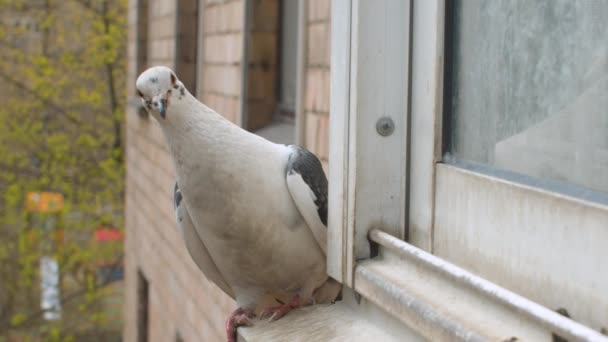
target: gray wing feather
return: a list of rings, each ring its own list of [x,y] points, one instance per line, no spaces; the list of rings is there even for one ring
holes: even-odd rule
[[[324,172],[321,163],[315,155],[301,146],[291,145],[292,152],[289,156],[286,169],[286,176],[288,189],[300,213],[313,233],[322,250],[326,253],[327,235],[327,208],[328,204],[327,193],[328,183]]]
[[[203,273],[207,279],[216,285],[227,294],[234,299],[235,296],[233,291],[226,281],[213,261],[206,247],[196,231],[189,214],[184,204],[182,195],[176,182],[174,193],[174,205],[176,213],[176,217],[179,228],[187,249],[194,262]]]

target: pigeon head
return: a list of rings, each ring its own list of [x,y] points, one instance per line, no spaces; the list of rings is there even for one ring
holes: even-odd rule
[[[185,91],[183,83],[178,80],[175,74],[170,68],[162,66],[156,66],[148,69],[139,76],[136,82],[137,93],[142,98],[142,103],[147,110],[157,118],[165,119],[167,114],[167,110],[170,105],[171,97],[175,95],[183,96]]]

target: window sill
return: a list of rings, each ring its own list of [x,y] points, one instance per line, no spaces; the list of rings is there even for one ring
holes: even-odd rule
[[[525,298],[458,267],[434,255],[430,254],[374,228],[369,235],[370,239],[379,245],[379,256],[373,259],[363,261],[356,266],[354,283],[356,291],[429,340],[438,341],[484,341],[488,340],[501,341],[549,341],[556,335],[570,340],[583,341],[608,341],[608,337]]]
[[[332,305],[318,305],[295,310],[277,322],[256,321],[254,326],[240,328],[238,332],[239,342],[280,341],[428,341],[512,341],[516,340],[549,341],[556,335],[570,340],[593,341],[608,341],[606,336],[475,275],[374,228],[370,234],[371,240],[378,244],[380,253],[376,258],[363,261],[356,266],[354,283],[358,294],[345,287],[342,301]]]
[[[343,296],[343,300],[332,305],[316,305],[295,310],[279,320],[271,323],[264,320],[256,320],[253,327],[241,327],[238,331],[238,342],[286,341],[370,341],[374,340],[381,341],[423,341],[423,339],[378,308],[364,299],[357,303],[353,292],[346,288]]]

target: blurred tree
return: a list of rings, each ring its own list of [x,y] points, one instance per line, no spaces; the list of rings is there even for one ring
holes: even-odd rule
[[[110,278],[99,279],[95,274],[100,258],[110,258],[117,267],[122,262],[120,244],[109,245],[92,242],[94,230],[99,226],[123,228],[124,167],[123,162],[123,117],[125,102],[126,0],[0,0],[0,150],[0,341],[17,337],[20,341],[26,333],[30,340],[79,340],[78,334],[89,328],[87,342],[94,335],[105,341],[104,328],[109,324],[104,316],[104,299],[107,295]],[[60,298],[62,305],[61,319],[47,321],[41,308],[40,259],[47,255],[58,261],[61,287]],[[42,191],[60,193],[64,199],[60,209],[48,211],[26,210],[27,193]]]

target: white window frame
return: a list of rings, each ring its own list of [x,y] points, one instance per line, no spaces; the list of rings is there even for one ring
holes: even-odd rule
[[[330,133],[328,273],[333,277],[394,316],[424,337],[434,340],[482,340],[491,339],[548,340],[554,334],[573,340],[605,340],[597,331],[608,324],[608,290],[608,272],[599,272],[608,236],[608,210],[607,206],[441,162],[442,138],[445,2],[441,0],[333,0],[332,5],[331,106]],[[381,117],[391,117],[394,130],[388,138],[377,133],[376,124]],[[553,312],[559,307],[567,308],[578,323]],[[377,257],[370,247],[370,238],[379,248]],[[564,267],[577,276],[574,282]],[[555,249],[561,254],[546,257]],[[570,228],[582,226],[585,232]],[[531,259],[538,264],[529,267]]]
[[[330,120],[330,139],[329,200],[331,209],[329,213],[329,275],[352,287],[354,260],[370,257],[369,244],[367,238],[367,228],[378,224],[396,236],[403,238],[405,230],[406,167],[407,109],[408,88],[407,77],[409,34],[409,15],[410,2],[400,0],[376,1],[332,1],[332,34]],[[376,132],[376,124],[382,117],[391,119],[395,130],[390,136],[382,136]],[[357,182],[361,177],[369,181]]]

